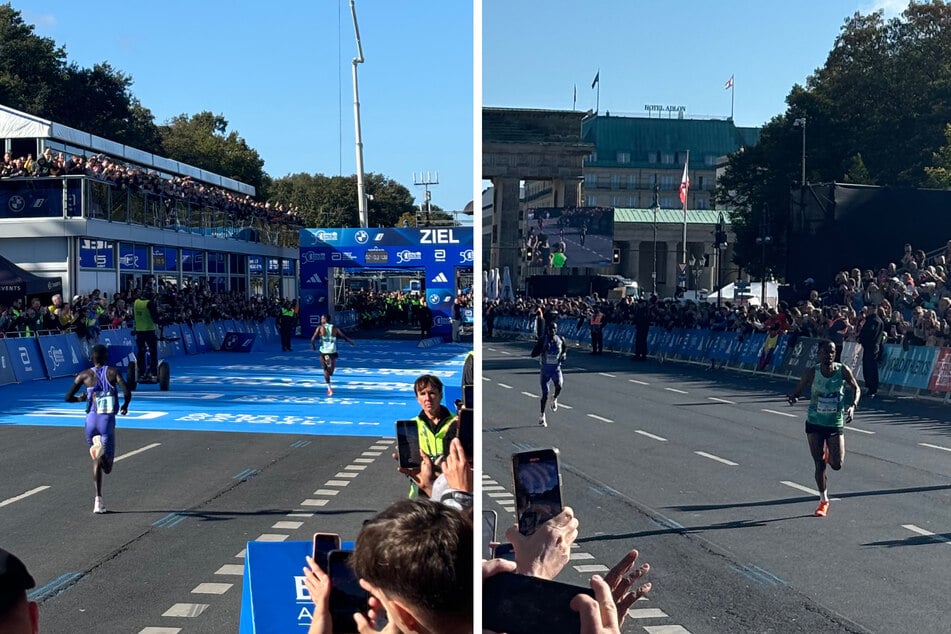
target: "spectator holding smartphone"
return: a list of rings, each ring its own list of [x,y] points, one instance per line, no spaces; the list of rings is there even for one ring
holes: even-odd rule
[[[430,500],[400,500],[366,522],[357,538],[350,562],[363,588],[371,594],[368,614],[353,614],[359,633],[375,632],[374,623],[384,614],[389,624],[386,631],[426,634],[470,634],[472,630],[473,583],[471,563],[473,559],[473,526],[469,515]],[[331,586],[329,578],[309,556],[304,570],[305,583],[315,604],[314,617],[308,634],[331,634],[330,605]]]

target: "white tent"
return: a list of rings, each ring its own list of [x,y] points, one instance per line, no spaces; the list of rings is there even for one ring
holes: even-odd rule
[[[511,273],[509,267],[504,267],[502,278],[501,286],[500,299],[505,300],[514,300],[514,290],[512,287]]]
[[[762,294],[762,282],[758,281],[750,281],[748,290],[741,296],[735,298],[735,283],[731,283],[723,287],[720,291],[721,302],[729,302],[735,305],[738,304],[759,306],[761,302]],[[766,301],[768,305],[774,307],[778,305],[778,282],[766,281]],[[718,292],[714,290],[707,295],[706,300],[709,303],[717,304]]]

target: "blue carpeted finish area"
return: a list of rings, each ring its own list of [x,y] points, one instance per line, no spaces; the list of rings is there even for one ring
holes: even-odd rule
[[[243,353],[217,352],[171,358],[171,390],[162,393],[156,385],[140,385],[134,393],[129,415],[117,417],[120,428],[364,436],[392,436],[394,420],[414,417],[419,410],[412,386],[417,375],[434,374],[445,383],[445,404],[454,411],[453,401],[461,396],[462,365],[469,346],[449,344],[419,350],[414,341],[357,340],[355,348],[343,343],[333,381],[334,395],[328,398],[319,360],[306,341],[296,340],[294,352],[279,352],[277,343],[264,344],[264,351]],[[84,403],[65,403],[63,398],[73,379],[65,378],[0,387],[0,425],[24,425],[82,427],[85,416]]]

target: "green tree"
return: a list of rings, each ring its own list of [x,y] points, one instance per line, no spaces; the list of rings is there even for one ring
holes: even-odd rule
[[[8,3],[0,5],[0,103],[37,116],[48,118],[54,113],[58,113],[63,102],[66,67],[66,53],[64,48],[56,45],[53,39],[35,36],[33,25],[25,24],[20,13]]]
[[[356,175],[330,177],[320,174],[312,175],[300,173],[274,180],[269,190],[269,198],[274,201],[297,207],[307,227],[327,227],[358,226],[359,220]],[[371,173],[364,176],[364,188],[367,195],[373,198],[368,200],[369,226],[399,227],[402,215],[414,209],[413,197],[406,187],[380,174]]]
[[[264,160],[234,131],[228,132],[228,121],[222,116],[206,111],[190,116],[184,114],[178,115],[159,128],[162,144],[163,154],[169,158],[234,179],[253,186],[257,189],[265,189],[269,183],[263,170]]]

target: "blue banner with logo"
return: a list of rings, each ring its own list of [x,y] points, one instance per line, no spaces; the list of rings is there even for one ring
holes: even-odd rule
[[[433,335],[445,336],[451,333],[451,309],[458,290],[456,286],[456,267],[466,268],[470,277],[474,259],[472,227],[369,229],[345,228],[303,229],[300,233],[300,251],[301,327],[305,330],[317,328],[321,314],[330,313],[332,292],[330,276],[332,267],[385,270],[422,270],[424,274],[421,292],[433,314]]]
[[[222,340],[221,351],[232,352],[250,352],[258,348],[255,347],[258,335],[255,333],[249,333],[234,331],[228,331]]]
[[[74,375],[90,366],[88,359],[84,355],[78,339],[74,334],[62,334],[60,335],[42,336],[38,337],[38,345],[44,360],[49,378],[55,378]]]
[[[307,565],[305,557],[312,553],[312,541],[261,542],[253,541],[247,543],[239,627],[239,634],[283,634],[307,631],[311,623],[314,605],[304,583],[303,568]],[[353,550],[353,541],[342,541],[343,550]]]
[[[932,346],[911,346],[904,350],[900,344],[885,344],[884,358],[880,365],[880,379],[883,383],[927,390],[939,349]]]
[[[17,382],[25,382],[48,378],[43,358],[36,337],[23,337],[21,338],[7,338],[3,339]]]
[[[0,345],[0,385],[4,385],[12,383],[16,383],[17,379],[15,374],[9,354],[5,345]]]
[[[196,349],[198,353],[204,353],[212,350],[212,344],[209,335],[208,329],[206,324],[202,322],[196,322],[191,327],[194,337]]]

